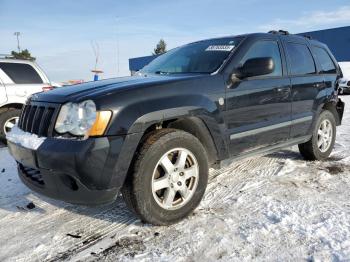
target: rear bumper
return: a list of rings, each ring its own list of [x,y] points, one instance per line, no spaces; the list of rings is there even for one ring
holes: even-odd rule
[[[63,200],[72,203],[92,205],[108,203],[114,201],[125,179],[125,175],[118,176],[118,163],[120,159],[120,153],[124,144],[126,136],[112,137],[92,138],[82,141],[76,141],[72,140],[48,138],[35,150],[29,149],[19,144],[8,141],[9,151],[16,160],[18,164],[18,170],[21,180],[32,190],[52,198]]]

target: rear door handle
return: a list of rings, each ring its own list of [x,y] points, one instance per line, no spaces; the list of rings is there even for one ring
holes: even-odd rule
[[[274,89],[276,92],[281,93],[281,92],[286,93],[290,91],[290,88],[288,87],[278,87]]]
[[[326,84],[324,80],[323,82],[314,84],[314,87],[319,88],[323,88],[327,85]]]

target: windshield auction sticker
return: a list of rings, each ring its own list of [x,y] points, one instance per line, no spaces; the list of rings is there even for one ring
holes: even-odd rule
[[[222,51],[229,52],[233,50],[235,46],[236,45],[213,45],[209,46],[209,47],[204,50],[206,51]]]

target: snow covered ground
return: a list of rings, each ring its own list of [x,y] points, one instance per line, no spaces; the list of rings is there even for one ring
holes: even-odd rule
[[[350,96],[343,98],[347,104],[343,124],[338,130],[337,141],[334,152],[327,162],[307,162],[302,160],[295,147],[266,156],[236,161],[226,168],[211,172],[209,185],[205,196],[200,206],[190,217],[175,225],[168,227],[155,227],[142,224],[128,211],[120,197],[115,204],[96,208],[76,206],[49,199],[33,193],[20,182],[16,173],[15,163],[9,155],[6,147],[0,147],[0,261],[41,261],[45,260],[106,261],[126,260],[147,261],[159,260],[166,261],[188,261],[209,260],[236,261],[257,259],[279,261],[291,260],[326,261],[337,261],[350,260]]]

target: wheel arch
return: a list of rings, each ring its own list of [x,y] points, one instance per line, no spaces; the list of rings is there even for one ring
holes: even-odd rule
[[[210,166],[214,166],[218,162],[220,158],[219,151],[216,145],[212,135],[203,120],[198,117],[190,116],[185,117],[181,117],[177,118],[169,119],[165,121],[152,124],[145,130],[143,136],[147,136],[149,133],[154,131],[158,129],[167,128],[171,128],[187,132],[191,134],[197,138],[201,142],[205,149],[207,154]]]
[[[11,108],[19,109],[21,110],[23,106],[23,104],[19,103],[7,103],[9,104],[2,105],[0,108],[0,113],[7,110]]]
[[[129,176],[135,161],[137,155],[143,143],[148,136],[158,129],[173,128],[187,132],[198,138],[206,150],[210,166],[214,168],[218,168],[219,161],[228,158],[228,151],[222,135],[218,129],[213,131],[212,123],[198,116],[184,115],[166,118],[162,120],[157,119],[146,123],[142,121],[133,125],[142,125],[143,129],[143,132],[130,133],[127,135],[121,151],[124,152],[118,160],[114,168],[115,172],[120,174],[114,178],[119,181],[120,187],[124,184],[126,177]]]
[[[344,109],[344,102],[342,102],[339,98],[339,102],[329,101],[323,104],[319,111],[319,115],[320,114],[322,110],[326,110],[330,111],[333,115],[336,121],[337,126],[341,125]]]

